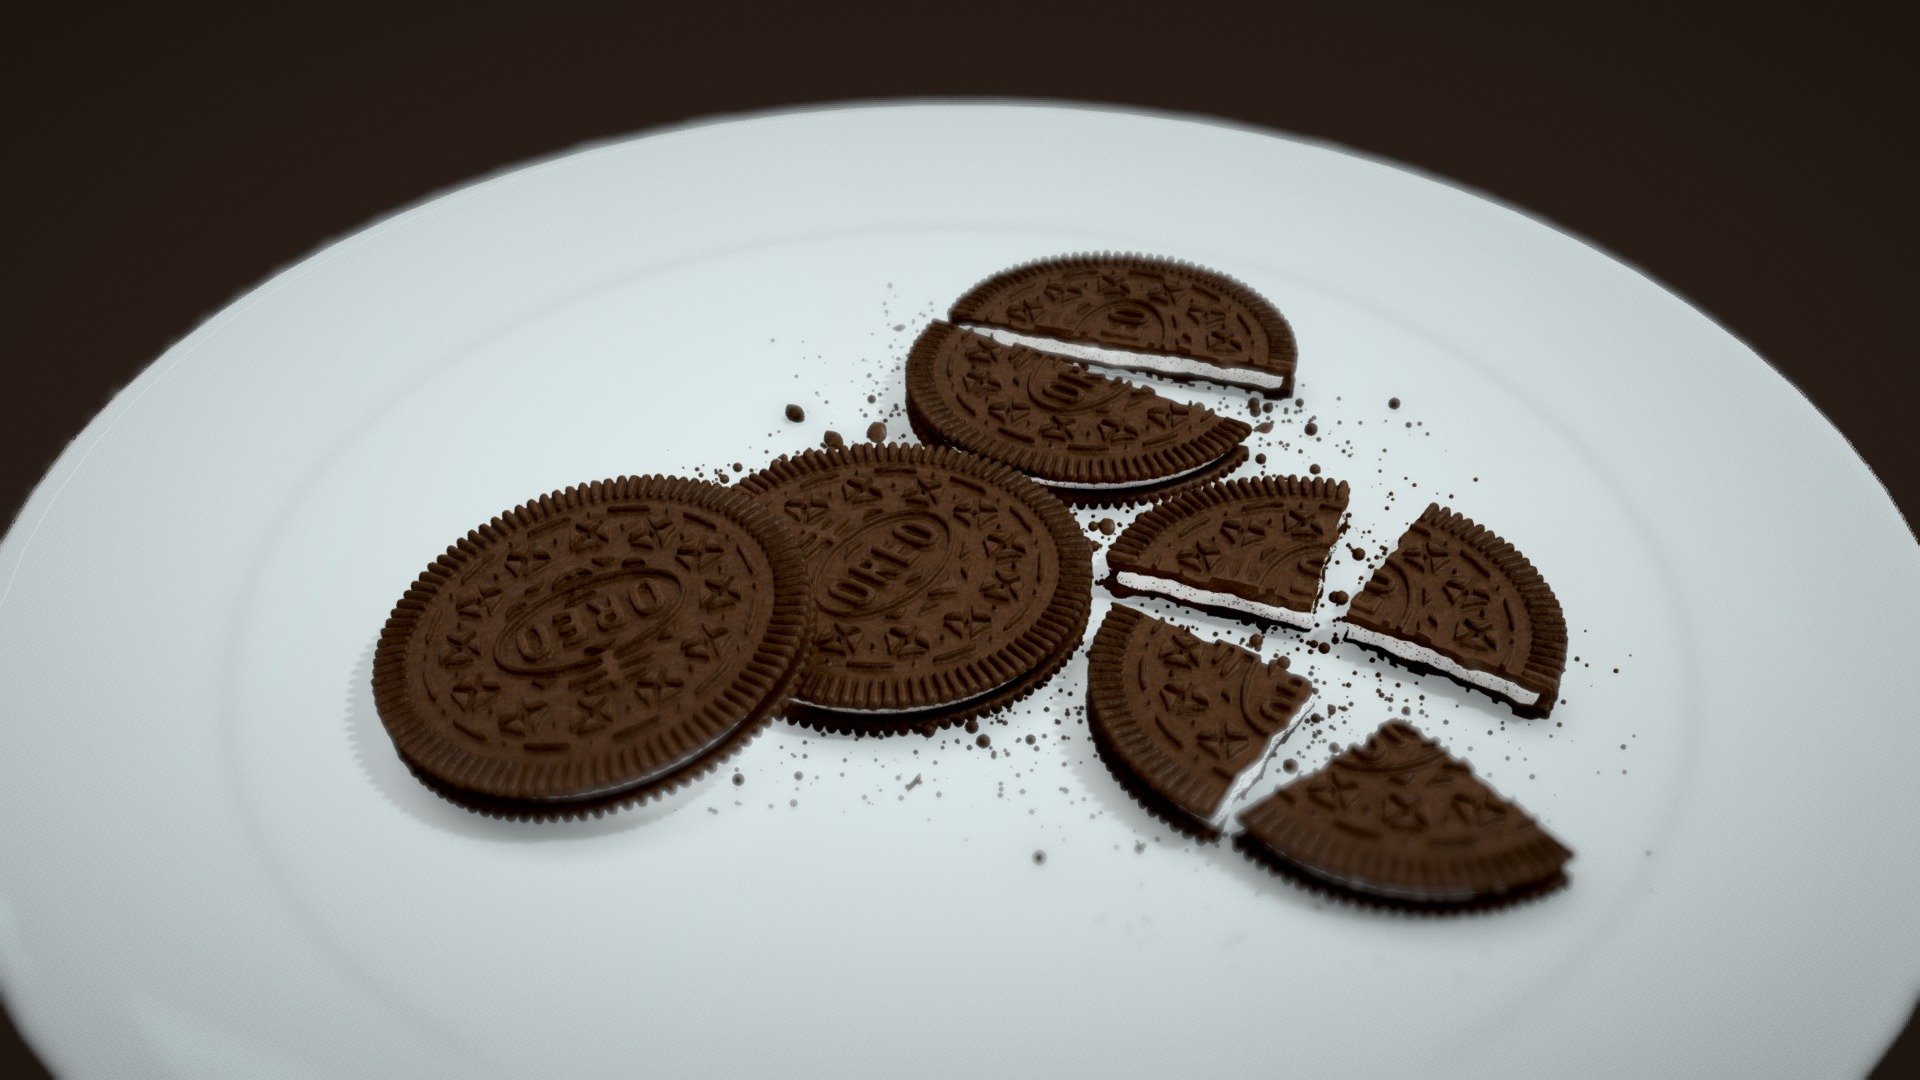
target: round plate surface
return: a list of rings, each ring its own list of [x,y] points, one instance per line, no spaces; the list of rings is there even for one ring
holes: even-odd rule
[[[1908,1012],[1920,966],[1920,803],[1909,675],[1920,646],[1920,549],[1872,473],[1806,401],[1738,340],[1634,270],[1522,214],[1430,179],[1314,144],[1193,120],[1084,109],[960,104],[843,108],[687,127],[580,151],[443,195],[329,246],[240,299],[159,358],[70,445],[0,545],[0,725],[0,972],[21,1028],[61,1076],[944,1076],[1850,1074],[1868,1069]],[[1195,845],[1144,814],[1106,774],[1085,737],[1083,659],[983,733],[857,741],[777,724],[721,771],[655,804],[581,824],[496,821],[445,804],[407,774],[375,716],[368,676],[375,639],[395,599],[446,543],[510,505],[569,484],[630,472],[736,473],[882,418],[903,438],[901,362],[920,326],[981,277],[1035,257],[1092,249],[1165,253],[1223,270],[1272,298],[1299,334],[1299,394],[1250,445],[1276,474],[1322,469],[1353,484],[1353,528],[1326,586],[1349,591],[1431,498],[1491,526],[1539,565],[1566,608],[1574,652],[1552,721],[1517,721],[1492,701],[1281,629],[1266,636],[1339,710],[1282,749],[1308,769],[1402,710],[1577,852],[1565,892],[1487,917],[1411,918],[1339,906],[1294,889],[1224,846]],[[1246,394],[1168,384],[1161,392],[1246,416]],[[1243,641],[1247,629],[1156,603],[1149,609]]]

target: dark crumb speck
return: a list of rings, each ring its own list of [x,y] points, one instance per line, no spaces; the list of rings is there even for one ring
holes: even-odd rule
[[[1146,849],[1146,844],[1144,841],[1136,842],[1136,844],[1134,849],[1136,854],[1143,853]]]
[[[1320,474],[1322,468],[1317,464],[1310,464],[1309,468],[1309,472],[1314,475]]]
[[[979,729],[978,719],[970,719],[965,722],[965,730],[969,733],[976,733]]]
[[[1247,646],[1252,649],[1260,649],[1264,643],[1264,638],[1262,634],[1258,633],[1251,633],[1247,639]]]
[[[735,773],[732,778],[733,784],[737,786],[743,785],[744,781],[744,776],[739,773]]]
[[[1388,405],[1390,409],[1397,409],[1401,407],[1401,402],[1399,398],[1395,397],[1389,400]]]
[[[805,417],[805,411],[800,405],[791,403],[786,406],[785,413],[786,417],[790,422],[799,423],[804,421]]]
[[[883,422],[877,421],[869,425],[867,432],[868,440],[876,443],[883,442],[887,436],[887,425]]]
[[[1288,773],[1296,772],[1298,768],[1298,764],[1296,760],[1291,758],[1283,759],[1282,766],[1283,770]]]
[[[803,772],[797,771],[794,774],[794,778],[796,781],[803,780],[804,776]]]
[[[1046,858],[1044,851],[1037,850],[1032,854],[1033,861],[1036,865],[1043,864]]]
[[[1328,654],[1333,650],[1330,643],[1323,642],[1318,644],[1318,651],[1323,654]]]
[[[832,430],[828,430],[824,433],[823,440],[823,445],[829,449],[839,449],[844,447],[845,443],[843,437],[836,431]]]
[[[1348,593],[1342,590],[1334,590],[1328,594],[1329,601],[1335,604],[1346,604],[1350,598]]]
[[[1356,560],[1364,560],[1367,556],[1365,549],[1355,546],[1350,548],[1350,557]]]
[[[1303,430],[1305,435],[1312,436],[1318,434],[1318,427],[1316,423],[1311,421],[1306,423]]]
[[[1255,459],[1256,464],[1263,465],[1267,463],[1267,455],[1264,453],[1259,453],[1255,455]]]
[[[1115,532],[1116,528],[1116,524],[1112,518],[1108,517],[1104,517],[1096,523],[1096,526],[1103,535],[1112,536]]]
[[[977,736],[975,741],[977,746],[984,748],[989,747],[991,743],[990,736],[984,733],[982,733]]]
[[[1263,433],[1272,432],[1274,425],[1272,421],[1264,421],[1254,427],[1255,432]]]

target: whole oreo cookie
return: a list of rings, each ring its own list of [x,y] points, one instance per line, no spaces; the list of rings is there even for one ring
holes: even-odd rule
[[[1064,506],[1044,489],[1002,465],[943,448],[863,444],[782,458],[737,485],[801,533],[816,614],[812,658],[795,691],[787,716],[818,727],[859,732],[921,730],[993,712],[1032,691],[1057,672],[1081,641],[1091,602],[1091,548]]]
[[[404,762],[445,796],[475,810],[521,817],[566,816],[650,797],[703,772],[751,737],[784,702],[807,657],[810,612],[797,537],[753,500],[730,488],[683,479],[650,476],[609,480],[565,489],[516,508],[475,529],[427,568],[396,605],[376,648],[372,684],[378,713]]]

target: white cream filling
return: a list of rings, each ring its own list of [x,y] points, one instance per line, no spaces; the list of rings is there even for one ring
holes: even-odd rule
[[[1209,468],[1218,463],[1218,459],[1182,471],[1145,480],[1117,483],[1069,483],[1040,477],[1041,482],[1050,487],[1070,491],[1090,491],[1131,489],[1172,482]]]
[[[1278,390],[1286,384],[1286,376],[1250,368],[1230,367],[1186,357],[1124,349],[1118,347],[1066,341],[1040,336],[1021,334],[1001,327],[973,324],[962,324],[966,329],[986,335],[1003,344],[1021,346],[1090,363],[1158,374],[1195,378],[1230,386],[1246,386]]]
[[[797,697],[790,699],[798,704],[826,712],[854,715],[896,716],[929,713],[970,703],[990,696],[1004,689],[1004,685],[995,687],[986,691],[951,701],[909,709],[874,709],[848,708],[823,705]]]
[[[1180,602],[1235,611],[1305,630],[1311,630],[1316,626],[1313,614],[1284,607],[1262,603],[1232,594],[1201,589],[1169,579],[1127,571],[1118,571],[1115,582],[1124,587],[1158,594]]]
[[[1285,858],[1314,875],[1339,885],[1363,892],[1369,892],[1385,896],[1416,901],[1457,901],[1474,899],[1480,895],[1479,891],[1469,888],[1442,891],[1403,888],[1359,879],[1335,873],[1314,864],[1279,853]]]
[[[1490,673],[1465,667],[1433,650],[1402,639],[1350,624],[1342,624],[1341,631],[1343,638],[1370,645],[1400,658],[1428,665],[1470,685],[1499,694],[1523,706],[1535,705],[1539,698],[1538,693]]]
[[[1268,763],[1313,700],[1315,693],[1310,689],[1308,696],[1302,700],[1299,706],[1269,738],[1260,756],[1242,770],[1209,819],[1209,823],[1216,831],[1224,831],[1233,810],[1254,786],[1265,774]]]

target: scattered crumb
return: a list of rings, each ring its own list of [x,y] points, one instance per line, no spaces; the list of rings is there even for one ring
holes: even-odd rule
[[[1328,598],[1331,603],[1338,604],[1346,604],[1350,598],[1348,593],[1342,590],[1336,590],[1329,593]]]
[[[1401,402],[1399,398],[1395,397],[1389,400],[1388,405],[1390,409],[1399,409],[1401,406]]]
[[[1033,861],[1036,865],[1043,864],[1046,858],[1044,851],[1037,850],[1032,854]]]
[[[805,418],[805,411],[799,404],[789,403],[785,409],[786,418],[791,422],[798,423],[803,422]]]
[[[1288,773],[1295,773],[1298,769],[1298,762],[1292,758],[1283,759],[1282,766],[1283,770]]]
[[[845,443],[843,438],[837,431],[831,430],[827,430],[824,434],[822,442],[825,447],[829,449],[840,449],[844,447]]]
[[[887,425],[883,422],[877,421],[869,425],[867,432],[867,437],[869,441],[877,443],[885,441],[887,434]]]
[[[1112,536],[1115,532],[1116,528],[1116,524],[1112,518],[1108,517],[1104,517],[1096,523],[1096,526],[1103,535]]]
[[[1267,433],[1273,431],[1274,425],[1272,421],[1264,421],[1254,427],[1254,431],[1261,433]]]

